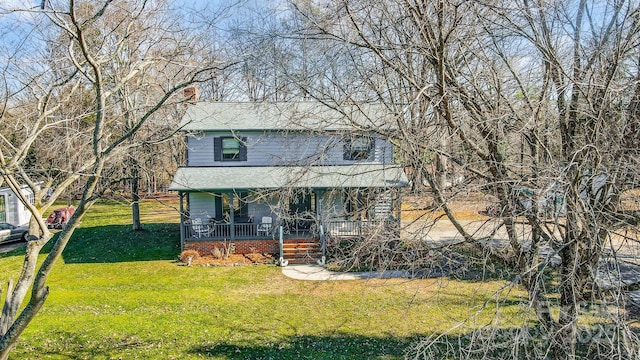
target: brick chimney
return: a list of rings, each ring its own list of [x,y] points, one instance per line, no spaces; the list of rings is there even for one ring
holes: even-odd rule
[[[198,102],[199,98],[199,91],[197,87],[195,86],[189,86],[184,88],[183,93],[184,97],[188,103],[192,104],[196,104]]]

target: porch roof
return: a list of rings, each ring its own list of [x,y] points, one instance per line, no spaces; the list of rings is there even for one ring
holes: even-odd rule
[[[318,188],[322,189],[335,188],[383,188],[404,187],[408,185],[408,181],[402,167],[396,165],[366,164],[359,164],[355,165],[335,166],[285,166],[273,167],[269,166],[259,167],[187,167],[179,168],[168,190],[183,192],[198,191],[214,191],[240,189],[274,189],[291,187],[292,188]]]

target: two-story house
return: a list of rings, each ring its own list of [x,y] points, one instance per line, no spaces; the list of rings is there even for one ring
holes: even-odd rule
[[[380,106],[364,105],[343,108],[338,111],[314,102],[288,103],[242,103],[200,102],[189,106],[180,126],[187,135],[187,165],[178,169],[169,189],[179,193],[181,214],[181,243],[183,249],[195,249],[205,253],[232,241],[237,253],[260,252],[282,254],[282,243],[321,242],[325,236],[365,236],[374,225],[399,221],[399,188],[407,186],[407,179],[401,167],[393,163],[393,144],[379,132],[392,130],[390,118]]]

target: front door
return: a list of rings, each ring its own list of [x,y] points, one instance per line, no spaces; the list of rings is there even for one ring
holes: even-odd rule
[[[292,220],[291,223],[295,230],[308,230],[314,221],[315,215],[315,193],[301,193],[296,195],[290,200],[289,207],[289,215]]]

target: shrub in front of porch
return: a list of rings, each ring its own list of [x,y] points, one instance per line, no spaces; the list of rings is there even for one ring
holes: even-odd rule
[[[200,256],[199,252],[195,250],[185,250],[180,254],[179,259],[180,261],[188,266],[190,266],[194,260],[199,260]]]

